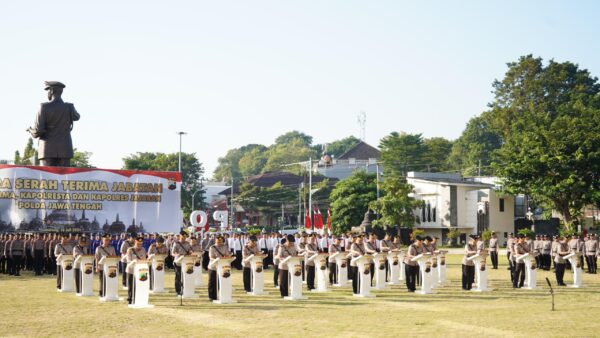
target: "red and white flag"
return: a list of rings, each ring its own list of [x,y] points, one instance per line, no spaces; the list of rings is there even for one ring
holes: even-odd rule
[[[329,208],[327,211],[327,216],[328,214],[327,220],[328,232],[331,232],[331,213]]]
[[[307,229],[311,229],[312,225],[311,224],[311,219],[309,214],[309,210],[306,210],[305,219],[305,228]]]

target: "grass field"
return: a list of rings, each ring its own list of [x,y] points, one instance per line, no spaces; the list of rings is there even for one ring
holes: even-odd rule
[[[460,290],[460,255],[451,255],[448,260],[448,274],[451,284],[432,295],[409,294],[403,286],[395,286],[389,290],[373,292],[378,296],[373,299],[353,298],[349,287],[322,294],[308,294],[309,300],[298,302],[283,301],[271,283],[272,270],[266,270],[268,295],[259,297],[244,295],[242,291],[241,272],[234,271],[234,296],[238,303],[229,305],[212,305],[207,299],[206,284],[199,289],[200,300],[185,300],[182,308],[173,291],[173,272],[168,273],[167,284],[171,293],[152,297],[150,302],[156,306],[152,309],[134,310],[128,308],[125,303],[100,303],[97,297],[77,297],[73,294],[63,294],[55,292],[55,279],[51,277],[35,277],[28,273],[19,278],[0,277],[0,336],[25,336],[29,337],[50,336],[144,336],[163,337],[167,336],[264,337],[288,336],[319,337],[377,337],[402,335],[439,337],[504,336],[534,336],[545,337],[572,336],[583,337],[600,336],[600,275],[584,275],[584,289],[559,288],[556,293],[556,311],[551,312],[551,299],[543,278],[547,276],[555,283],[551,272],[538,272],[538,284],[543,288],[535,291],[515,290],[511,287],[505,259],[498,270],[490,270],[490,285],[496,290],[482,294]],[[565,282],[570,283],[573,276],[567,271]]]

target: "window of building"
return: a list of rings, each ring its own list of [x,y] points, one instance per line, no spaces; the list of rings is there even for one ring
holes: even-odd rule
[[[505,207],[504,203],[504,201],[505,203],[504,198],[500,198],[499,201],[499,210],[500,212],[504,212]]]

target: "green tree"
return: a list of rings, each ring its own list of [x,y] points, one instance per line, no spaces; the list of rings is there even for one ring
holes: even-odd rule
[[[448,160],[448,166],[452,169],[459,170],[464,176],[485,175],[493,175],[493,171],[491,165],[493,152],[501,147],[502,143],[501,137],[496,131],[492,129],[488,120],[485,116],[478,116],[470,119],[460,137],[453,143]]]
[[[583,207],[592,202],[594,194],[599,190],[600,156],[600,86],[588,71],[570,62],[558,63],[551,60],[545,67],[541,58],[535,58],[530,55],[520,58],[518,62],[509,63],[504,79],[494,83],[495,100],[491,104],[488,114],[491,122],[503,138],[503,146],[495,153],[494,168],[504,180],[504,189],[513,194],[524,193],[541,202],[547,201],[562,215],[569,226],[580,213]]]
[[[349,177],[337,183],[330,196],[332,226],[334,233],[339,234],[350,230],[352,226],[359,226],[363,220],[365,212],[369,209],[369,203],[377,199],[376,175],[367,173],[361,170],[355,172]]]
[[[23,152],[23,156],[21,156],[19,151],[16,151],[14,161],[16,165],[40,165],[37,156],[37,151],[34,147],[34,143],[32,138],[28,138],[27,143]]]
[[[182,153],[182,180],[181,203],[184,214],[184,220],[187,220],[192,210],[191,200],[194,193],[195,195],[194,200],[196,209],[204,208],[205,191],[201,183],[201,178],[204,173],[203,167],[194,153]],[[133,170],[178,171],[178,166],[179,160],[178,153],[168,153],[139,152],[123,158],[124,165],[122,169]]]
[[[310,158],[316,159],[316,152],[301,139],[294,139],[287,143],[277,143],[270,147],[268,151],[268,159],[262,172],[281,170],[291,171],[297,173],[299,172],[300,168],[299,166],[285,166],[288,164],[306,161]]]
[[[301,132],[297,131],[290,131],[276,138],[275,143],[275,145],[279,145],[292,143],[293,142],[298,141],[308,147],[310,147],[311,146],[313,141],[313,137]]]
[[[327,144],[327,153],[335,158],[336,158],[342,155],[360,142],[360,140],[354,136],[350,136],[345,138],[331,142],[331,143]]]
[[[90,157],[92,156],[92,152],[81,151],[77,151],[77,149],[74,149],[74,155],[72,159],[71,160],[71,166],[73,167],[86,168],[91,168],[95,167],[90,163]]]
[[[452,148],[453,142],[442,137],[435,137],[431,138],[424,139],[425,153],[421,160],[424,165],[427,169],[427,171],[437,172],[444,171],[448,170],[448,166],[447,161]]]
[[[405,177],[408,171],[422,171],[427,170],[427,163],[422,163],[427,150],[421,134],[412,134],[392,132],[390,135],[386,136],[380,141],[381,159],[384,165],[386,175],[399,176]]]
[[[413,191],[413,186],[407,183],[406,178],[396,177],[387,177],[382,185],[383,195],[379,200],[372,201],[369,205],[371,209],[380,215],[379,219],[373,221],[373,225],[386,229],[398,226],[398,228],[403,227],[412,228],[416,220],[414,214],[415,209],[422,204],[408,195]]]
[[[246,177],[259,174],[263,169],[267,163],[268,157],[266,153],[267,148],[261,145],[257,145],[243,154],[239,160],[238,165],[239,171],[242,176]]]

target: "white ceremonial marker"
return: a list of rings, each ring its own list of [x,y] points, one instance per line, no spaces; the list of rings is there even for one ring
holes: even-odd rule
[[[383,290],[387,288],[386,281],[386,270],[385,265],[387,258],[387,254],[379,252],[372,255],[372,259],[374,264],[375,272],[374,270],[375,278],[375,284],[372,288],[378,290]]]
[[[73,255],[62,254],[58,257],[57,261],[62,274],[61,283],[61,288],[58,292],[71,292],[75,291],[74,282],[74,260]]]
[[[571,266],[571,269],[573,273],[573,284],[567,286],[569,287],[576,288],[580,288],[583,286],[582,279],[583,273],[579,258],[582,254],[578,252],[574,252],[570,254],[563,257],[565,259],[569,261]]]
[[[81,293],[78,293],[77,296],[94,296],[93,290],[94,268],[93,263],[94,259],[94,255],[81,255],[75,260],[75,264],[79,266],[81,272],[80,275],[80,279]]]
[[[487,254],[487,250],[483,250],[482,252],[473,256],[467,258],[467,260],[473,261],[475,266],[476,280],[476,287],[470,291],[477,292],[481,292],[492,291],[488,286],[488,270],[486,264]]]
[[[338,252],[332,255],[335,260],[336,264],[337,284],[334,284],[334,286],[339,287],[343,287],[347,286],[348,282],[348,270],[346,252]]]
[[[213,300],[213,303],[220,304],[228,304],[235,303],[238,302],[232,299],[232,295],[233,287],[232,289],[231,266],[231,262],[236,258],[232,257],[227,258],[224,257],[216,259],[213,263],[217,266],[218,283],[217,300]]]
[[[289,286],[290,289],[289,296],[283,298],[286,300],[290,300],[294,301],[299,300],[305,300],[308,298],[302,295],[302,268],[301,263],[304,257],[298,256],[290,256],[281,261],[288,266],[289,278],[290,279]]]
[[[201,287],[202,285],[202,253],[195,253],[196,257],[194,261],[194,279],[195,287]]]
[[[353,296],[358,297],[372,298],[376,296],[370,293],[371,288],[370,265],[373,257],[367,254],[365,255],[359,256],[352,259],[353,264],[355,264],[358,268],[359,279],[358,280],[358,294],[354,294]]]
[[[154,254],[151,258],[152,263],[151,268],[153,273],[152,278],[152,284],[153,282],[151,293],[155,294],[156,293],[166,293],[165,286],[165,261],[166,255],[162,254]]]
[[[103,274],[104,284],[105,290],[104,297],[100,297],[100,301],[106,302],[123,300],[118,297],[118,287],[119,283],[118,274],[118,264],[120,260],[120,256],[106,256],[101,259],[98,264],[101,264],[103,267]]]
[[[522,262],[525,264],[526,274],[526,284],[522,289],[533,290],[537,289],[537,268],[535,258],[539,254],[535,253],[526,253],[516,258],[517,262]]]
[[[400,272],[400,263],[398,255],[399,251],[397,250],[393,250],[387,253],[387,259],[390,271],[390,278],[388,284],[392,285],[396,285],[400,284],[400,278],[399,280]]]
[[[251,255],[244,260],[250,263],[251,267],[252,275],[252,283],[251,281],[252,292],[247,292],[247,294],[252,295],[264,295],[269,293],[264,290],[264,273],[263,260],[265,256],[260,254],[258,255]]]
[[[185,299],[194,299],[199,297],[195,292],[195,286],[194,266],[197,255],[185,255],[177,258],[177,262],[181,264],[182,291],[182,295],[177,297],[181,297]]]
[[[148,261],[144,260],[137,260],[129,264],[134,264],[134,283],[130,287],[134,287],[133,294],[132,304],[129,304],[128,307],[137,309],[142,308],[151,308],[155,306],[148,303],[149,299],[149,268]]]
[[[421,294],[433,294],[431,283],[432,279],[430,276],[432,274],[431,267],[431,263],[430,259],[432,254],[421,254],[414,257],[410,260],[418,263],[421,283],[421,289],[414,293]]]
[[[314,261],[315,265],[316,276],[316,288],[310,291],[313,292],[327,292],[329,291],[327,287],[328,280],[327,257],[328,255],[325,253],[317,253],[308,259]]]

